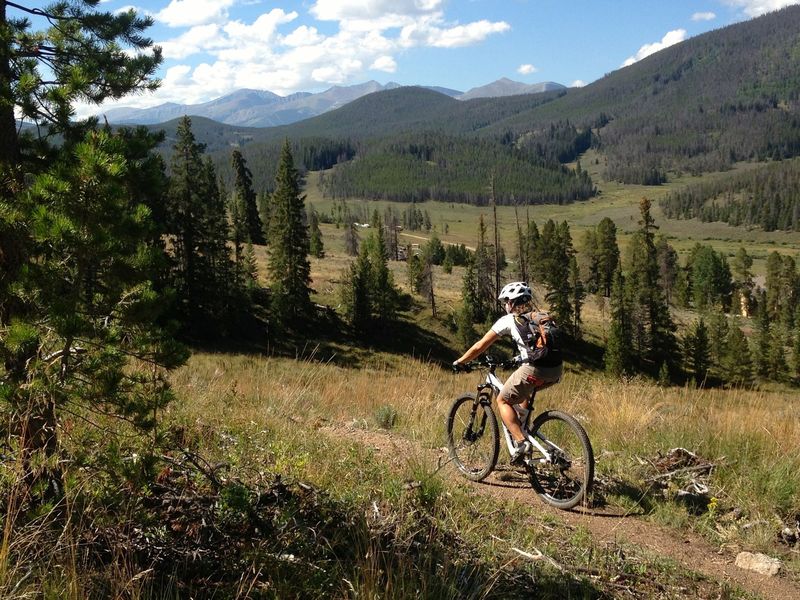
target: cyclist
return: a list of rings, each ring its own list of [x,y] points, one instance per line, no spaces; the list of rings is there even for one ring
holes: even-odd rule
[[[457,371],[466,363],[480,356],[502,335],[510,335],[516,344],[519,353],[516,357],[521,364],[506,381],[497,397],[498,410],[515,443],[511,461],[516,462],[531,450],[531,445],[524,437],[515,404],[527,412],[527,402],[535,389],[560,381],[563,366],[560,349],[549,347],[538,334],[539,321],[550,317],[545,313],[532,311],[532,291],[526,282],[511,282],[504,286],[498,298],[504,305],[507,314],[499,318],[485,335],[452,364]]]

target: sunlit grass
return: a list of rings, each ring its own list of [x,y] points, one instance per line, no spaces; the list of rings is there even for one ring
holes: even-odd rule
[[[699,390],[691,388],[660,388],[646,381],[621,382],[568,372],[563,383],[540,394],[537,409],[560,408],[577,416],[588,430],[598,457],[600,474],[624,477],[636,458],[649,461],[675,447],[682,446],[718,465],[711,479],[726,508],[738,507],[754,517],[800,512],[800,482],[790,474],[800,472],[800,422],[792,417],[793,401],[791,393],[737,390]],[[453,375],[437,365],[410,359],[383,363],[375,356],[375,367],[356,370],[342,368],[332,364],[276,358],[200,354],[193,357],[188,365],[174,375],[174,383],[183,402],[176,410],[185,416],[215,425],[283,423],[292,430],[306,431],[325,423],[360,423],[376,429],[382,425],[377,415],[389,407],[396,412],[393,428],[428,449],[445,445],[444,422],[450,403],[461,392],[473,389],[480,375]]]

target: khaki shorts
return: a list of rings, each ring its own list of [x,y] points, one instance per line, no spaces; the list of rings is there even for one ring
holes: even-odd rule
[[[509,376],[500,392],[499,397],[503,397],[508,404],[517,404],[529,399],[534,390],[548,383],[554,383],[560,380],[563,370],[562,365],[554,367],[543,367],[524,364]]]

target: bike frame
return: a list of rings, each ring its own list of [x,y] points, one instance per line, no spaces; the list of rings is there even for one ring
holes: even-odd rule
[[[531,397],[528,401],[529,405],[528,411],[524,419],[520,419],[522,431],[526,439],[541,453],[541,458],[535,459],[526,457],[524,461],[528,464],[537,463],[546,463],[551,462],[552,458],[550,451],[535,437],[529,432],[527,428],[533,408],[536,391],[535,390]],[[491,369],[487,372],[485,383],[478,386],[478,390],[479,394],[487,389],[491,390],[491,395],[490,402],[497,396],[502,388],[503,383]],[[498,414],[509,456],[512,456],[515,446],[512,437],[501,416]],[[551,449],[562,451],[558,446],[540,434],[537,435],[541,440],[547,443]],[[515,407],[515,409],[519,417],[519,413]]]

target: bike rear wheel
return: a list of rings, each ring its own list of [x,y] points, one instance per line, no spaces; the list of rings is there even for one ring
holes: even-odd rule
[[[498,425],[488,397],[482,396],[477,399],[474,394],[465,394],[454,401],[447,418],[448,454],[460,472],[467,478],[473,481],[482,481],[494,468],[498,459],[499,447],[499,434]]]
[[[544,501],[560,509],[570,509],[580,503],[589,499],[594,475],[594,455],[587,433],[573,416],[559,411],[546,411],[537,416],[530,428],[533,436],[550,453],[550,459],[545,458],[538,449],[534,448],[529,471],[532,486]]]

